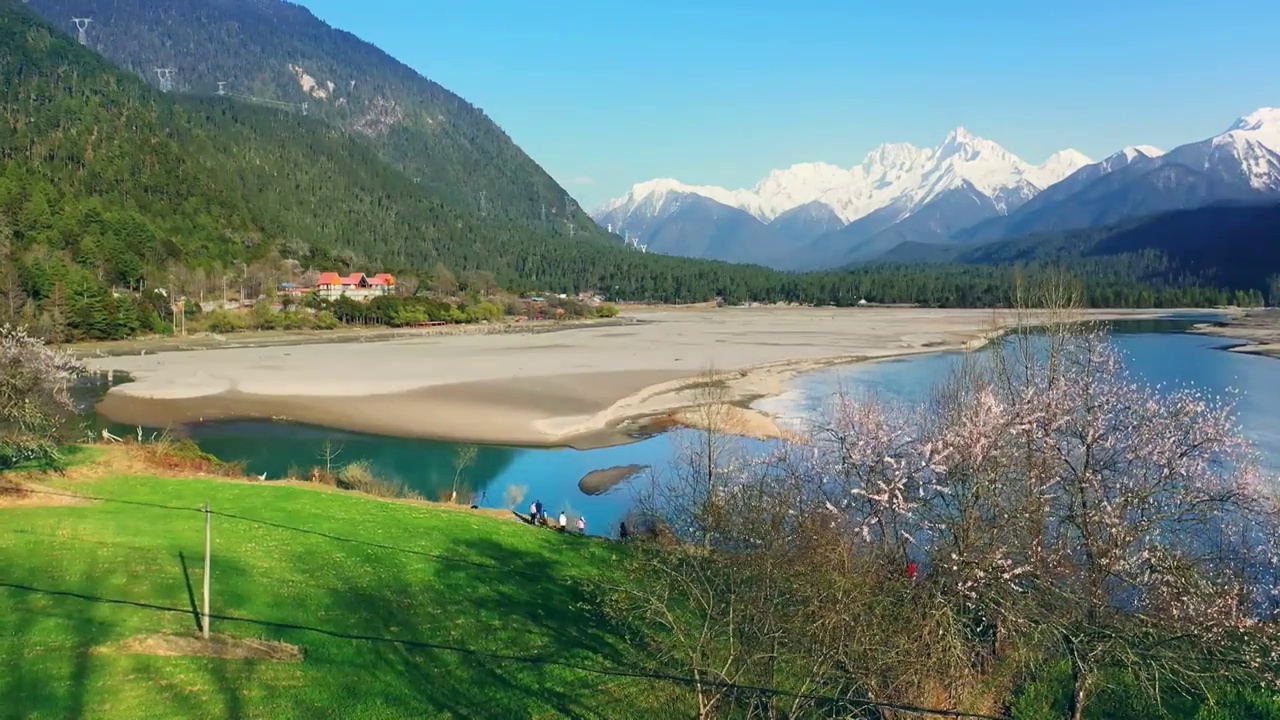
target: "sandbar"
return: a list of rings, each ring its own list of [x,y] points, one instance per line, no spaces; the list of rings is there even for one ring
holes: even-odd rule
[[[688,417],[680,412],[700,403],[699,379],[713,369],[723,386],[722,400],[740,407],[755,399],[780,394],[795,375],[834,365],[914,353],[963,350],[981,346],[1012,318],[989,310],[894,307],[832,308],[651,309],[632,314],[633,323],[536,334],[483,334],[417,337],[362,343],[322,343],[293,346],[241,347],[89,359],[91,369],[126,371],[134,381],[114,387],[98,406],[99,412],[117,422],[156,427],[232,418],[276,419],[386,435],[509,445],[594,447],[628,441],[647,419]],[[1083,317],[1101,320],[1160,316],[1162,311],[1087,311]],[[760,417],[741,419],[744,434],[769,435],[771,429]]]
[[[1197,326],[1195,331],[1204,334],[1226,337],[1243,342],[1228,348],[1234,352],[1262,355],[1280,359],[1280,308],[1268,308],[1251,310],[1234,316],[1223,322]]]

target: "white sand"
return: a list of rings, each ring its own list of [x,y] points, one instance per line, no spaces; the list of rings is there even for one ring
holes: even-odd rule
[[[635,325],[577,329],[551,333],[427,337],[369,343],[342,343],[174,352],[90,360],[91,368],[127,371],[136,381],[113,389],[99,409],[117,421],[152,425],[231,417],[280,417],[334,427],[405,436],[522,444],[560,444],[611,428],[626,420],[670,412],[696,402],[698,393],[681,389],[707,370],[730,371],[729,393],[734,401],[782,393],[786,381],[798,373],[834,364],[902,354],[967,348],[981,344],[997,322],[993,311],[898,308],[763,308],[650,311],[638,315]],[[1154,313],[1109,311],[1093,317],[1144,317]]]

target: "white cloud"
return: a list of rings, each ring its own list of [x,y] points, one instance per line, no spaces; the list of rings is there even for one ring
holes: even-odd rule
[[[584,185],[582,186],[592,185],[595,183],[595,179],[591,177],[587,176],[581,176],[574,178],[575,185]]]

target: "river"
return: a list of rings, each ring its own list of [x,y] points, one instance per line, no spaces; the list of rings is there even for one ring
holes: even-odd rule
[[[505,508],[518,495],[521,509],[540,499],[550,514],[584,515],[591,533],[611,535],[631,504],[635,485],[645,482],[652,472],[666,472],[677,458],[679,445],[690,431],[675,430],[624,446],[587,450],[478,446],[475,461],[459,474],[459,499],[475,498],[483,507]],[[193,426],[188,432],[204,450],[224,460],[245,462],[249,472],[275,478],[323,464],[324,445],[339,451],[332,461],[338,465],[358,460],[368,461],[377,475],[403,484],[430,500],[447,498],[453,486],[458,444],[359,434],[296,424],[255,421],[232,421]],[[1233,343],[1222,338],[1185,333],[1199,317],[1186,316],[1171,320],[1118,322],[1111,326],[1115,341],[1127,356],[1130,369],[1147,382],[1169,386],[1193,385],[1213,393],[1241,392],[1236,409],[1246,432],[1257,445],[1272,476],[1280,475],[1280,360],[1222,350]],[[924,355],[830,369],[797,378],[785,395],[757,402],[757,407],[783,417],[797,417],[819,410],[837,391],[876,393],[883,397],[919,400],[960,360],[957,353]],[[651,468],[603,494],[589,495],[579,489],[579,479],[594,470],[636,464]]]

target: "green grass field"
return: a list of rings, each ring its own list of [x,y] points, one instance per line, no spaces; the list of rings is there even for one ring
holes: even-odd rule
[[[303,662],[133,655],[110,649],[128,638],[158,634],[195,635],[204,553],[204,517],[201,513],[106,501],[64,507],[0,507],[0,718],[193,718],[610,717],[672,717],[672,702],[687,691],[677,685],[604,674],[592,670],[636,668],[618,627],[611,626],[600,611],[601,582],[608,580],[620,548],[606,541],[567,536],[476,513],[304,488],[215,480],[108,475],[100,480],[46,480],[45,486],[115,500],[196,509],[208,500],[215,511],[244,517],[213,516],[212,630],[215,634],[283,641],[305,651]]]

